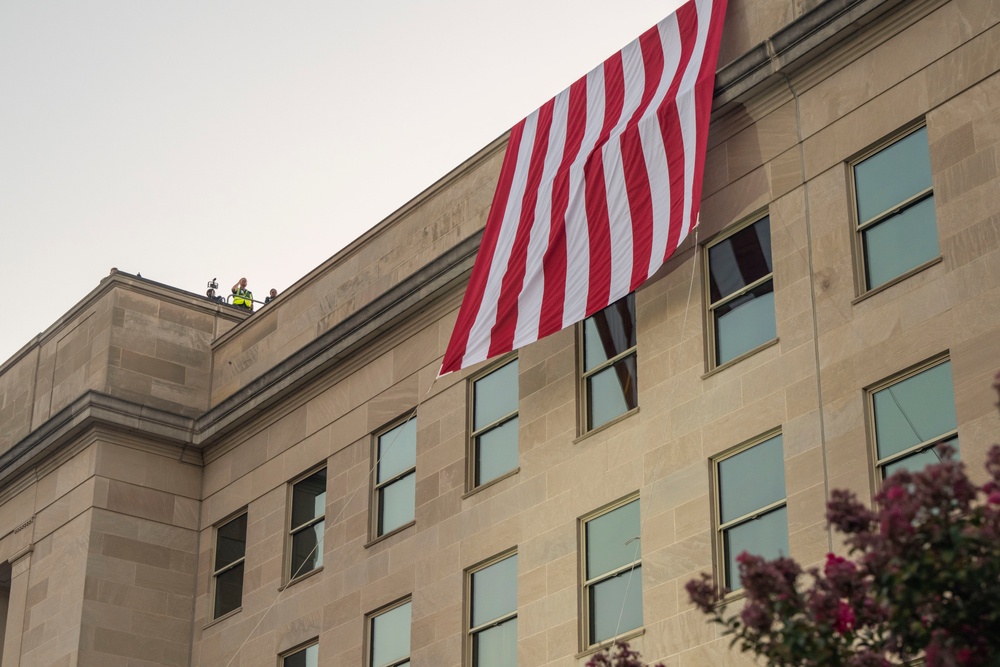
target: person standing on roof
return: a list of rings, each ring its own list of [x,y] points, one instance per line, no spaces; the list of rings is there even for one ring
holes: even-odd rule
[[[232,287],[233,299],[233,305],[237,307],[244,308],[251,312],[253,309],[253,296],[251,291],[247,289],[247,279],[243,277]]]

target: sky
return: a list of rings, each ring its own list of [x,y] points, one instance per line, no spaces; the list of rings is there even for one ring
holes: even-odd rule
[[[208,279],[217,278],[223,292],[244,275],[258,300],[272,287],[281,292],[680,5],[681,0],[510,0],[500,3],[471,0],[383,0],[379,2],[222,0],[33,0],[0,2],[0,275],[4,304],[0,316],[0,365],[90,292],[112,267],[203,295]]]

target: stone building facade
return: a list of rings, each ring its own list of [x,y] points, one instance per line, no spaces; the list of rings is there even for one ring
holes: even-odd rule
[[[513,649],[519,666],[575,665],[615,633],[628,637],[648,658],[675,667],[745,664],[687,602],[682,584],[704,570],[734,581],[730,561],[738,546],[785,553],[811,564],[839,546],[822,519],[830,488],[850,488],[869,500],[886,470],[923,462],[930,444],[958,439],[961,456],[977,468],[999,425],[989,386],[1000,357],[1000,3],[984,0],[730,0],[718,75],[699,230],[655,277],[619,308],[490,363],[435,379],[488,211],[505,144],[498,139],[251,316],[175,288],[120,273],[107,277],[70,311],[0,367],[0,618],[3,665],[197,666],[400,665],[443,667],[498,664]]]

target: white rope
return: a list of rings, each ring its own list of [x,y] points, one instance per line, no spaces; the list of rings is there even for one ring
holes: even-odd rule
[[[642,519],[638,539],[632,538],[636,543],[632,566],[630,568],[615,633],[610,645],[615,646],[621,634],[621,626],[628,594],[632,581],[632,576],[640,553],[641,543],[641,536],[644,530],[646,522],[651,514],[652,497],[648,506],[642,514]],[[696,225],[694,241],[694,256],[690,284],[679,339],[683,340],[686,327],[696,273],[698,254],[698,228]],[[656,461],[651,479],[655,482],[663,461],[663,452],[667,447],[661,447],[661,451]],[[665,405],[669,406],[674,390],[679,382],[673,381],[667,395]]]

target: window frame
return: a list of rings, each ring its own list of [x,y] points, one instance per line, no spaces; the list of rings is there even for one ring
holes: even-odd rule
[[[283,652],[278,655],[278,667],[285,667],[285,662],[288,658],[292,658],[298,654],[306,651],[314,646],[317,648],[317,663],[318,661],[319,638],[316,637]]]
[[[638,627],[628,629],[615,636],[593,642],[590,633],[590,610],[591,590],[597,585],[638,567],[642,568],[641,536],[642,526],[640,503],[639,539],[640,547],[639,557],[627,564],[616,567],[592,578],[587,579],[587,524],[592,521],[634,502],[640,502],[640,492],[636,491],[581,516],[577,521],[578,545],[579,634],[581,651],[587,653],[609,646],[616,640],[621,640],[644,633],[645,615]],[[641,591],[642,582],[641,574],[638,583]]]
[[[729,226],[704,243],[701,249],[702,261],[702,279],[703,301],[705,305],[705,346],[707,358],[706,369],[710,372],[729,367],[778,342],[777,329],[776,294],[773,235],[771,236],[770,214],[769,209],[764,208]],[[771,239],[771,271],[767,274],[739,289],[713,302],[711,292],[711,279],[710,250],[714,247],[764,219],[768,219],[769,235]],[[767,283],[772,282],[772,294],[775,294],[775,337],[759,344],[723,362],[718,362],[718,347],[716,318],[715,311],[719,308]]]
[[[321,516],[315,516],[309,521],[298,526],[292,526],[293,514],[294,492],[295,486],[322,471],[328,472],[329,468],[326,461],[314,467],[287,483],[287,494],[285,532],[285,548],[286,560],[283,570],[283,575],[286,586],[319,572],[323,570],[325,559],[316,567],[297,574],[291,571],[294,561],[294,536],[313,527],[318,523],[324,522],[323,538],[325,538],[326,531],[325,520],[327,512],[327,500],[326,495],[329,482],[329,474],[324,487],[324,497],[323,512]],[[317,547],[322,558],[326,540],[321,538],[321,542]]]
[[[408,594],[365,614],[363,645],[363,667],[397,667],[403,664],[410,664],[412,651],[412,626],[413,622],[412,611],[412,594]],[[373,665],[374,640],[375,636],[374,629],[374,623],[376,618],[406,604],[410,604],[410,622],[411,632],[410,645],[406,656],[386,665],[377,666]]]
[[[638,318],[637,304],[635,298],[635,290],[610,304],[603,309],[579,322],[576,328],[577,367],[578,433],[580,437],[602,430],[638,411],[639,396],[638,387]],[[632,324],[636,339],[636,344],[597,365],[593,369],[586,370],[586,322],[604,310],[626,299],[632,299],[632,311],[634,315]],[[632,378],[635,386],[636,405],[597,426],[590,426],[590,418],[588,380],[598,374],[631,356],[635,358],[635,373]]]
[[[246,571],[245,566],[240,588],[240,602],[236,607],[219,615],[217,598],[218,584],[218,577],[246,562],[246,555],[247,533],[249,529],[248,512],[248,507],[243,507],[215,523],[212,528],[214,537],[211,566],[212,570],[209,593],[212,612],[209,623],[213,623],[230,615],[235,614],[242,610],[243,593]],[[216,556],[219,552],[219,530],[224,527],[244,516],[247,516],[247,525],[244,534],[244,552],[242,557],[231,562],[220,568],[215,568],[215,562]]]
[[[515,546],[480,562],[466,569],[464,576],[464,584],[465,592],[463,596],[464,603],[463,608],[465,630],[463,652],[463,665],[470,667],[476,667],[473,650],[475,635],[485,630],[499,626],[512,620],[516,623],[518,616],[519,607],[515,605],[515,610],[481,625],[473,627],[472,622],[472,613],[474,601],[473,575],[518,554],[517,547]],[[515,587],[517,583],[518,572],[515,578]]]
[[[875,409],[875,394],[887,389],[951,361],[950,353],[944,352],[892,375],[870,386],[865,389],[866,415],[866,427],[868,435],[873,491],[880,488],[885,478],[884,469],[888,466],[931,449],[941,443],[958,438],[957,414],[955,428],[890,456],[880,457],[877,435],[877,417]],[[951,391],[953,404],[955,395],[954,378],[952,373]]]
[[[371,450],[372,472],[370,476],[370,494],[369,539],[368,546],[406,529],[415,524],[416,499],[414,494],[413,501],[413,518],[397,527],[385,532],[380,532],[380,519],[382,508],[381,494],[382,490],[402,480],[411,474],[416,476],[417,462],[416,450],[417,446],[417,415],[415,410],[410,410],[403,416],[392,421],[372,434],[371,441]],[[383,482],[378,482],[379,470],[381,465],[380,444],[380,439],[389,432],[407,423],[414,420],[414,465]]]
[[[853,232],[851,236],[856,295],[858,299],[880,292],[941,261],[940,246],[940,235],[936,239],[938,246],[938,255],[907,270],[875,287],[868,287],[868,263],[866,259],[865,233],[901,213],[931,197],[935,197],[933,183],[929,187],[867,220],[861,222],[858,201],[857,190],[856,167],[863,162],[903,140],[907,137],[927,127],[926,118],[922,117],[909,123],[850,158],[846,163],[848,183],[849,209]],[[935,233],[937,233],[937,212],[935,206]]]
[[[778,426],[741,443],[711,458],[713,545],[715,556],[716,581],[722,582],[722,586],[728,591],[727,595],[741,596],[745,587],[729,590],[730,580],[726,555],[725,538],[728,531],[782,508],[786,508],[786,540],[790,534],[787,524],[787,503],[788,497],[786,482],[782,499],[768,504],[726,522],[722,522],[722,489],[720,469],[721,463],[741,454],[778,436],[782,436],[782,467],[785,462],[785,452],[782,427]]]
[[[469,493],[492,485],[518,472],[519,464],[484,483],[477,482],[476,471],[479,462],[477,438],[500,427],[519,416],[520,381],[519,357],[516,353],[505,355],[484,369],[469,377],[467,383],[466,493]],[[513,412],[509,413],[478,429],[475,429],[476,383],[512,364],[518,364],[518,389],[517,406]],[[519,461],[519,449],[520,439],[518,434],[516,444]]]

